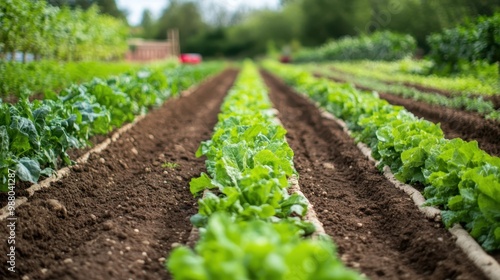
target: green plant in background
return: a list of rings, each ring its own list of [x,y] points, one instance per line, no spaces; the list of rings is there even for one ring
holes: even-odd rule
[[[430,35],[427,40],[431,48],[430,58],[436,63],[434,71],[447,73],[460,71],[463,64],[471,63],[479,61],[483,61],[492,64],[497,64],[498,68],[498,78],[500,81],[500,13],[497,13],[490,17],[480,17],[474,21],[457,27],[452,29],[447,29],[440,33]]]
[[[333,41],[318,48],[305,50],[298,53],[294,58],[294,62],[310,62],[333,61],[360,60],[376,60],[391,61],[400,59],[412,55],[416,49],[416,40],[409,35],[401,35],[385,31],[383,32],[377,32],[368,36],[350,37],[346,37],[342,39]]]
[[[0,51],[0,60],[8,54],[13,54],[17,51],[23,53],[23,62],[29,52],[37,59],[42,58],[71,61],[76,60],[110,60],[122,58],[128,48],[126,41],[128,34],[128,28],[125,22],[109,16],[99,14],[96,5],[85,11],[79,9],[71,10],[67,7],[59,8],[48,5],[45,1],[15,0],[5,0],[0,3]]]

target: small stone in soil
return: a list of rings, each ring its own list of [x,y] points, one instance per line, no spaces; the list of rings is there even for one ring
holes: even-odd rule
[[[56,212],[59,217],[66,217],[67,215],[67,211],[64,205],[63,205],[57,200],[53,199],[49,199],[47,200],[48,208],[51,210]]]
[[[352,262],[351,265],[353,268],[359,268],[360,266],[360,264],[356,262]]]
[[[323,167],[326,169],[333,169],[331,170],[335,169],[333,164],[331,163],[325,162],[324,164],[323,162]]]
[[[99,162],[104,164],[106,162],[104,158],[101,157],[99,160]]]
[[[112,229],[113,227],[113,223],[111,221],[107,221],[103,223],[103,229],[107,231]]]

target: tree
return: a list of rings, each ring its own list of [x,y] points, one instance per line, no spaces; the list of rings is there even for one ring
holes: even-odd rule
[[[98,6],[101,12],[102,13],[110,15],[116,18],[122,19],[126,21],[126,17],[124,12],[118,9],[115,0],[98,0],[94,2],[98,5]],[[90,0],[85,0],[88,1],[92,1]]]
[[[151,11],[149,9],[145,9],[143,12],[141,21],[140,26],[142,29],[142,37],[146,39],[150,39],[154,38],[155,34],[155,22],[152,15]]]
[[[124,12],[118,9],[115,0],[47,0],[48,3],[53,6],[62,7],[66,6],[72,8],[70,9],[75,9],[79,8],[86,10],[90,8],[94,3],[98,6],[101,13],[110,15],[114,17],[119,19],[126,20],[126,17]],[[38,0],[41,1],[46,1],[44,0]]]
[[[353,0],[349,1],[339,0],[302,0],[302,8],[304,20],[303,34],[302,38],[304,42],[309,45],[318,45],[323,43],[330,39],[337,38],[348,35],[356,35],[358,32],[356,27],[360,26],[368,20],[371,12],[369,0]]]
[[[192,46],[188,44],[198,35],[207,28],[207,27],[203,20],[197,4],[192,2],[187,2],[176,0],[172,0],[170,4],[163,12],[158,22],[156,35],[155,38],[163,40],[167,38],[167,33],[169,29],[173,29],[175,28],[179,30],[179,38],[182,52],[192,49]]]

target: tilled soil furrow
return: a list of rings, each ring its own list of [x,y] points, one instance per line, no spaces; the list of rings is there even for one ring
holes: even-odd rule
[[[306,98],[295,93],[283,83],[271,75],[264,73],[264,77],[270,89],[271,100],[280,113],[279,117],[288,131],[287,139],[295,154],[295,165],[300,175],[299,183],[304,193],[314,206],[327,233],[332,236],[338,246],[339,252],[346,264],[364,273],[371,279],[485,279],[481,273],[455,244],[452,236],[441,224],[428,220],[418,210],[406,194],[396,189],[360,152],[351,138],[333,121],[322,117],[320,111]]]
[[[229,70],[201,86],[189,96],[169,101],[162,107],[152,112],[118,140],[110,145],[103,153],[91,155],[88,163],[74,168],[72,173],[49,188],[38,193],[16,211],[16,273],[8,272],[6,264],[0,267],[1,279],[52,279],[169,279],[163,265],[163,259],[171,249],[173,243],[185,243],[191,228],[189,217],[196,212],[196,201],[189,192],[189,180],[205,169],[203,159],[196,159],[194,155],[201,141],[208,139],[216,122],[221,102],[236,76],[236,70]],[[0,236],[3,241],[0,252],[8,252],[7,227],[0,227]]]

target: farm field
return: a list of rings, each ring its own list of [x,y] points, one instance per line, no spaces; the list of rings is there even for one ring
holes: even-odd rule
[[[16,211],[19,221],[16,240],[19,263],[17,269],[19,278],[24,275],[34,279],[38,277],[48,279],[67,277],[74,279],[88,279],[87,269],[95,279],[134,277],[144,279],[155,279],[167,277],[167,273],[160,258],[165,258],[173,243],[185,242],[191,229],[189,217],[197,211],[193,206],[196,201],[189,192],[188,181],[203,170],[203,160],[194,158],[194,154],[200,142],[210,135],[222,98],[234,79],[236,72],[229,70],[203,85],[187,97],[167,102],[165,106],[153,112],[113,143],[101,154],[92,155],[88,163],[73,168],[71,175],[54,184],[48,189],[35,194],[26,206],[22,206]],[[54,210],[49,202],[52,198],[60,202],[65,211]],[[175,163],[177,167],[162,167],[165,162]],[[4,265],[0,273],[5,275],[9,273]],[[2,228],[2,238],[6,237],[6,228]],[[2,243],[2,249],[7,250],[7,243]]]
[[[187,243],[191,231],[190,216],[196,213],[196,200],[189,192],[189,180],[204,171],[203,159],[193,157],[200,142],[209,138],[223,99],[237,75],[237,70],[227,70],[218,76],[202,84],[188,96],[169,101],[163,107],[152,112],[101,153],[91,155],[88,163],[75,166],[68,176],[55,183],[49,188],[36,193],[27,203],[15,211],[19,220],[16,243],[20,261],[17,268],[21,275],[36,279],[54,279],[68,276],[73,279],[88,279],[82,271],[92,270],[94,279],[133,277],[144,279],[170,278],[163,263],[174,245]],[[299,185],[317,212],[327,234],[331,236],[338,247],[339,256],[346,265],[372,279],[414,279],[424,277],[431,279],[455,278],[470,279],[483,279],[482,274],[454,243],[454,239],[441,223],[429,220],[421,213],[406,194],[396,189],[357,148],[355,142],[333,121],[324,117],[316,106],[271,74],[262,72],[270,97],[287,132],[287,139],[295,155],[294,163],[299,175]],[[9,234],[5,229],[1,229],[3,238]],[[3,267],[1,273],[8,274]]]
[[[261,280],[362,280],[373,279],[500,280],[500,35],[500,0],[389,1],[335,0],[201,1],[47,0],[0,0],[0,279],[31,280],[86,279]]]

